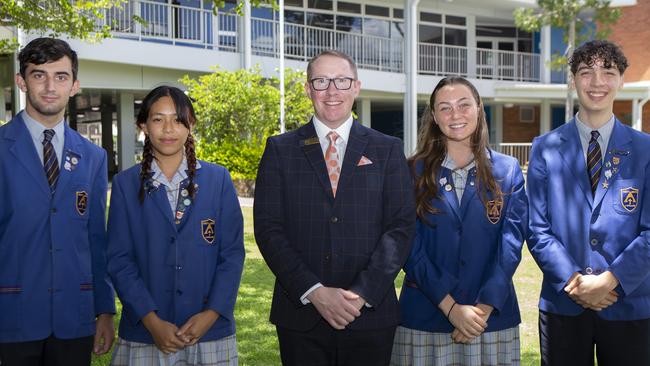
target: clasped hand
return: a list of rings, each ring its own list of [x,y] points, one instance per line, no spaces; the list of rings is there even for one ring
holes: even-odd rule
[[[192,316],[180,329],[172,323],[160,319],[155,312],[148,313],[142,320],[144,325],[151,334],[158,349],[165,354],[174,353],[188,346],[196,344],[199,340],[212,326],[219,317],[218,313],[212,310],[206,310]]]
[[[564,290],[573,301],[585,308],[591,309],[596,311],[600,311],[615,303],[618,299],[618,295],[613,289],[618,285],[618,281],[611,272],[607,271],[597,275],[583,275],[577,272],[570,278]]]
[[[455,328],[451,335],[453,341],[459,343],[468,343],[484,332],[487,326],[487,321],[494,307],[485,304],[469,305],[464,305],[456,303],[449,313],[448,319]]]
[[[364,306],[365,300],[357,294],[351,291],[339,288],[327,287],[322,286],[316,289],[307,296],[308,300],[312,303],[321,316],[334,328],[340,330],[345,329],[345,327],[361,315],[360,309]]]

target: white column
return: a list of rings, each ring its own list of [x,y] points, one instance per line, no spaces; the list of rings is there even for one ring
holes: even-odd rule
[[[495,145],[497,146],[503,142],[503,104],[495,104],[493,110],[493,118],[495,130]]]
[[[6,119],[6,109],[5,105],[6,105],[5,95],[4,88],[0,86],[0,124],[2,124]]]
[[[643,115],[643,110],[644,106],[650,99],[650,97],[647,97],[642,100],[638,101],[636,108],[633,104],[633,116],[632,127],[638,131],[642,131],[643,129],[643,125],[642,121]],[[633,102],[637,102],[636,98]],[[635,114],[636,111],[636,116]]]
[[[476,77],[476,36],[475,38],[476,30],[476,21],[475,16],[466,16],[467,34],[467,64],[467,73],[469,78],[473,78]]]
[[[371,128],[371,100],[368,98],[357,99],[358,106],[357,111],[359,119],[363,126]]]
[[[541,135],[551,130],[551,107],[549,99],[543,99],[540,105],[540,129],[539,133]]]
[[[540,58],[541,82],[547,84],[551,82],[551,70],[549,64],[551,60],[551,26],[543,26],[540,32]]]
[[[135,130],[134,97],[133,93],[125,92],[119,92],[118,105],[118,113],[117,117],[118,121],[118,169],[122,171],[134,165],[135,163],[135,143],[136,137]]]
[[[252,37],[251,14],[251,5],[249,0],[241,0],[244,1],[243,13],[243,17],[239,17],[240,21],[240,27],[239,27],[241,38],[241,46],[240,51],[242,56],[241,67],[247,70],[250,70],[252,66]]]
[[[404,103],[404,147],[405,153],[408,157],[415,151],[417,140],[417,71],[419,54],[418,49],[417,6],[420,0],[405,0],[404,7],[404,13],[406,40],[404,60],[406,85]]]
[[[14,54],[14,75],[20,72],[20,65],[18,59],[18,53],[26,44],[26,37],[24,32],[20,28],[16,28],[16,36],[18,43],[18,50]],[[26,105],[26,95],[22,92],[18,86],[16,86],[15,89],[13,105],[13,115],[16,116],[21,110],[25,109]]]

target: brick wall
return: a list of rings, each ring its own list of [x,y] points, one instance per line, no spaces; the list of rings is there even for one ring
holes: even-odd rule
[[[627,58],[630,65],[625,74],[624,80],[628,82],[644,80],[650,80],[650,27],[648,22],[650,11],[650,0],[636,0],[637,5],[631,6],[621,7],[622,15],[617,22],[612,28],[612,32],[608,39],[618,44],[623,50]]]
[[[624,123],[631,125],[632,121],[632,101],[615,101],[613,113]],[[644,105],[642,115],[642,130],[645,132],[650,133],[650,101]]]
[[[539,135],[540,127],[540,111],[539,106],[534,106],[534,117],[533,122],[520,122],[519,106],[515,105],[515,106],[508,108],[504,106],[503,109],[503,142],[508,143],[527,143],[532,142],[533,138]]]

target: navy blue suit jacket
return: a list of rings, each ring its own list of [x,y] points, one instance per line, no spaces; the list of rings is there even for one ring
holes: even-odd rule
[[[98,314],[115,312],[113,290],[107,275],[105,254],[106,242],[105,217],[107,182],[107,164],[105,151],[87,140],[66,125],[63,155],[55,194],[52,195],[43,169],[30,134],[19,113],[9,124],[0,127],[0,342],[20,342],[44,339],[53,334],[58,338],[68,339],[89,336],[95,332],[95,318]]]
[[[387,136],[354,122],[349,137],[336,196],[333,196],[322,151],[312,121],[296,130],[269,138],[259,167],[255,197],[255,236],[261,252],[276,278],[270,319],[274,324],[296,330],[309,330],[319,321],[320,315],[312,304],[303,305],[299,299],[308,289],[319,282],[326,286],[349,289],[363,297],[372,307],[363,307],[361,316],[347,327],[354,329],[375,329],[393,326],[399,323],[399,311],[393,281],[408,255],[415,226],[414,194],[412,182],[399,139]],[[358,165],[363,155],[370,160],[372,164]]]
[[[494,309],[488,320],[487,332],[510,328],[520,323],[520,315],[512,278],[521,258],[521,250],[527,234],[528,218],[528,209],[523,176],[517,159],[491,151],[494,178],[504,194],[502,206],[495,206],[495,201],[489,203],[488,207],[498,209],[490,215],[476,188],[476,168],[471,171],[459,206],[455,190],[446,191],[441,183],[439,190],[440,198],[432,201],[433,205],[441,212],[435,215],[427,214],[426,219],[431,226],[418,219],[416,238],[405,268],[407,281],[414,281],[418,288],[405,285],[402,289],[400,300],[403,320],[402,325],[409,328],[432,332],[451,332],[454,328],[437,306],[448,293],[460,304],[473,305],[480,303],[492,305]],[[435,182],[453,182],[451,171],[442,167]],[[416,167],[421,171],[421,162]]]
[[[561,315],[576,315],[585,310],[570,299],[563,289],[573,273],[596,274],[610,270],[621,283],[616,290],[619,294],[618,302],[596,314],[607,320],[630,320],[650,318],[650,196],[647,191],[650,187],[650,136],[624,125],[616,119],[608,147],[604,152],[604,163],[596,193],[592,196],[585,160],[575,121],[566,124],[534,140],[530,159],[527,182],[530,205],[530,227],[533,235],[527,242],[531,253],[540,267],[544,275],[539,306],[541,310]]]

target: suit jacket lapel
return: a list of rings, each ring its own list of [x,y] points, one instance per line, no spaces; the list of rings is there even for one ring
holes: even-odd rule
[[[83,165],[87,163],[83,159],[81,146],[82,144],[81,137],[75,133],[73,133],[71,128],[65,124],[64,131],[65,136],[63,152],[61,157],[62,161],[59,161],[60,172],[54,195],[54,199],[57,200],[61,198],[64,193],[66,187],[77,169],[83,168]],[[76,163],[73,162],[74,158],[76,158]]]
[[[593,207],[597,207],[604,197],[613,181],[616,179],[621,168],[628,159],[630,152],[630,146],[632,139],[628,131],[622,126],[621,122],[616,119],[609,142],[602,168],[599,183],[595,193],[594,202]],[[610,175],[609,179],[606,175]]]
[[[453,179],[451,176],[451,172],[448,168],[440,167],[440,173],[438,179],[440,196],[443,198],[442,200],[448,207],[457,221],[460,222],[462,217],[453,183]],[[447,186],[452,188],[449,190],[446,189]]]
[[[329,178],[327,174],[327,170],[321,146],[312,121],[309,122],[309,123],[301,127],[298,131],[299,140],[298,143],[318,178],[324,190],[328,193],[329,197],[333,199],[332,189]]]
[[[19,162],[30,174],[35,180],[44,193],[51,196],[50,188],[45,175],[42,162],[40,161],[31,136],[19,113],[12,121],[8,127],[6,137],[14,142],[10,150],[13,155],[15,160]]]
[[[465,187],[460,204],[461,204],[460,208],[461,218],[464,218],[467,212],[468,208],[476,193],[476,187],[475,183],[476,177],[476,167],[470,169],[467,179]]]
[[[579,136],[575,120],[573,120],[564,130],[561,138],[564,142],[560,147],[558,153],[564,164],[566,169],[572,174],[574,179],[572,179],[567,175],[565,179],[570,181],[571,186],[575,181],[582,191],[588,204],[592,207],[593,201],[593,197],[591,191],[591,187],[588,176],[586,164],[586,159]]]
[[[356,122],[355,120],[352,125],[346,148],[346,150],[342,165],[342,169],[339,181],[337,192],[341,192],[350,181],[357,167],[357,165],[362,156],[368,141],[367,140],[367,131]]]
[[[166,220],[168,224],[172,226],[175,231],[176,227],[174,220],[171,207],[168,200],[166,190],[163,184],[155,188],[150,188],[148,192],[144,193],[147,195],[155,202],[155,206],[159,209],[161,213]]]

